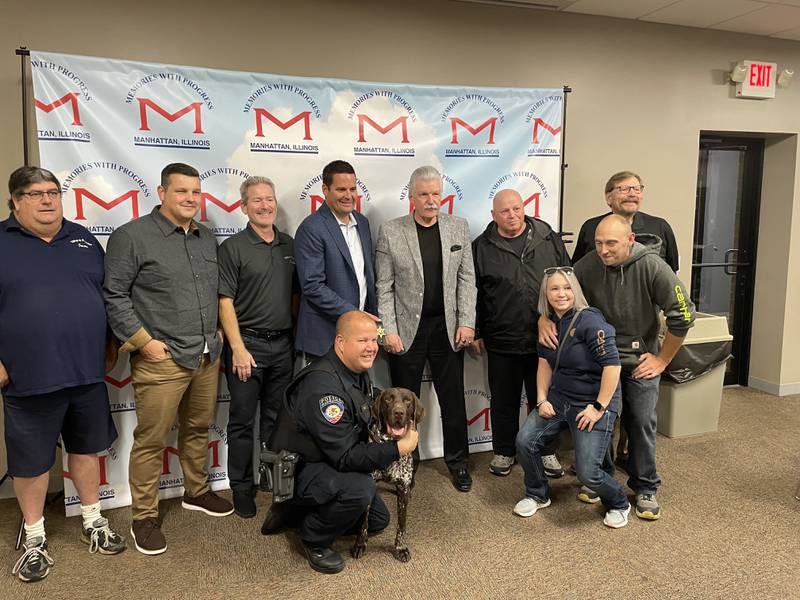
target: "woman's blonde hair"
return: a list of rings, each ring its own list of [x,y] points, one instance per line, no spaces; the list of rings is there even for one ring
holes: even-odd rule
[[[561,274],[568,282],[572,290],[574,297],[574,309],[579,312],[588,307],[588,304],[572,267],[552,267],[545,270],[540,289],[538,304],[538,310],[541,315],[550,317],[554,312],[547,299],[547,288],[550,278],[557,274]]]

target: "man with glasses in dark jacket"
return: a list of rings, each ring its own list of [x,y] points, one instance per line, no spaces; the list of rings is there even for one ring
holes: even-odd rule
[[[561,237],[544,221],[525,215],[522,197],[516,190],[503,189],[494,196],[492,214],[493,220],[473,243],[477,289],[476,340],[469,349],[473,357],[486,349],[491,400],[490,405],[494,457],[489,468],[494,475],[508,475],[515,461],[515,439],[518,431],[521,391],[524,384],[529,404],[536,399],[537,342],[538,296],[544,268],[571,265]],[[542,452],[542,460],[547,477],[562,477],[564,472],[555,455],[555,444]]]

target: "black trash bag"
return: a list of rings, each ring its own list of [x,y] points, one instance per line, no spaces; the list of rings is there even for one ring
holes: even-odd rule
[[[723,364],[731,358],[732,340],[698,343],[692,343],[681,346],[673,359],[662,374],[662,378],[678,383],[686,383],[704,375],[719,365]]]

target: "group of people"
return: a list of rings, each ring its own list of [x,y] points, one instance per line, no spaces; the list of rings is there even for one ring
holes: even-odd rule
[[[158,207],[112,232],[105,252],[88,230],[63,218],[60,182],[49,170],[22,166],[9,178],[11,216],[0,224],[0,254],[16,257],[0,266],[0,388],[3,392],[8,466],[25,523],[24,550],[13,570],[23,582],[41,580],[52,566],[42,515],[49,473],[60,435],[84,516],[81,537],[91,552],[118,554],[127,544],[100,513],[98,456],[117,438],[103,378],[121,353],[129,353],[137,419],[129,469],[132,508],[131,537],[138,552],[155,556],[168,548],[157,505],[165,439],[178,419],[178,453],[184,476],[183,508],[214,516],[256,516],[253,447],[255,436],[274,450],[291,449],[300,452],[293,500],[270,507],[261,530],[267,535],[294,524],[311,567],[325,574],[341,571],[345,562],[331,547],[336,537],[356,529],[369,506],[369,531],[384,529],[389,515],[369,474],[410,453],[419,462],[417,429],[409,426],[391,442],[377,445],[367,438],[373,389],[368,375],[381,343],[388,356],[392,385],[420,393],[423,368],[428,362],[441,409],[445,460],[457,491],[471,491],[463,376],[465,351],[487,354],[494,455],[489,471],[502,477],[519,461],[525,473],[525,495],[513,511],[526,518],[550,503],[547,479],[564,475],[555,453],[560,429],[572,429],[581,499],[605,504],[607,526],[622,527],[631,505],[613,475],[611,435],[618,413],[629,441],[627,467],[639,517],[656,520],[661,514],[656,498],[655,413],[659,378],[694,320],[694,308],[677,276],[677,249],[668,223],[638,211],[644,187],[637,174],[614,174],[605,188],[611,214],[584,223],[572,262],[559,235],[542,221],[525,215],[521,194],[508,188],[493,196],[492,221],[473,242],[466,219],[440,212],[443,176],[432,166],[418,167],[409,178],[410,214],[382,224],[374,250],[368,219],[357,210],[357,176],[351,164],[337,159],[322,172],[323,205],[300,224],[294,239],[274,226],[279,207],[274,183],[266,177],[250,176],[239,189],[247,226],[218,246],[212,232],[194,219],[200,206],[201,184],[198,170],[181,162],[168,165],[161,172]],[[221,361],[231,395],[227,440],[232,503],[209,489],[207,466],[208,429],[214,414]],[[518,426],[523,386],[532,412],[522,428]],[[659,341],[659,309],[666,314],[667,332],[663,345]],[[295,352],[302,353],[306,367],[294,375]]]

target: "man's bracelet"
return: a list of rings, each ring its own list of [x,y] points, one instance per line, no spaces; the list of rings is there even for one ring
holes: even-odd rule
[[[538,409],[540,406],[546,402],[548,402],[549,401],[545,399],[545,400],[540,401],[536,403],[535,407]]]

